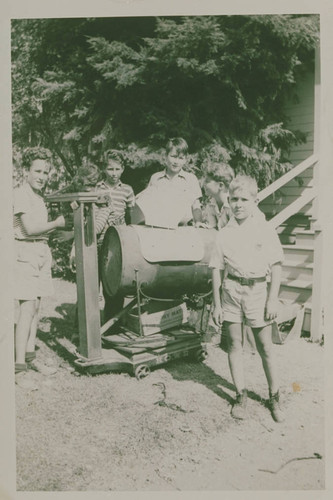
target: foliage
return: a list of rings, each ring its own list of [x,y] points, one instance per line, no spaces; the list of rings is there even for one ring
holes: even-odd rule
[[[22,181],[22,151],[28,147],[40,146],[51,150],[53,165],[48,190],[58,190],[72,179],[78,167],[88,158],[102,168],[104,150],[111,148],[123,149],[127,167],[123,175],[124,182],[131,183],[136,193],[143,189],[152,173],[163,168],[165,163],[164,147],[169,137],[182,136],[188,141],[190,149],[188,168],[200,177],[204,174],[206,162],[210,159],[230,164],[236,172],[243,172],[255,176],[261,189],[289,169],[288,154],[291,146],[304,140],[301,134],[290,131],[283,104],[290,91],[295,89],[296,81],[313,65],[315,45],[319,37],[318,15],[258,15],[254,16],[219,16],[57,19],[17,19],[12,21],[12,92],[14,185]]]
[[[286,160],[290,146],[303,138],[290,132],[283,110],[284,99],[302,72],[313,63],[314,46],[318,38],[318,17],[313,15],[264,15],[260,16],[198,16],[194,17],[12,20],[13,99],[13,132],[14,146],[19,149],[32,145],[41,145],[49,148],[65,168],[69,180],[87,155],[100,165],[103,161],[103,152],[110,147],[124,148],[129,168],[125,176],[137,191],[143,188],[151,172],[164,167],[163,148],[168,138],[180,135],[188,141],[192,155],[189,167],[200,176],[204,164],[199,158],[220,146],[233,169],[254,175],[262,188],[291,166]]]

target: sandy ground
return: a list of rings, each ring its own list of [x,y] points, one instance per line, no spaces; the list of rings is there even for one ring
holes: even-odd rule
[[[71,324],[76,285],[57,280],[55,297],[44,302],[38,342],[38,357],[47,364],[59,367],[57,373],[49,378],[33,371],[30,376],[39,388],[31,392],[16,385],[17,471],[17,487],[18,491],[157,490],[318,490],[324,488],[324,347],[300,338],[275,348],[280,373],[282,400],[286,421],[276,424],[264,404],[267,390],[259,355],[247,351],[244,355],[249,390],[248,417],[247,421],[236,421],[229,415],[234,392],[229,373],[227,355],[213,343],[207,344],[208,357],[203,364],[185,360],[170,362],[139,381],[128,373],[111,373],[94,376],[81,375],[75,372],[69,358],[57,342],[57,338],[71,334]],[[165,405],[157,404],[161,397],[161,382],[166,386]]]

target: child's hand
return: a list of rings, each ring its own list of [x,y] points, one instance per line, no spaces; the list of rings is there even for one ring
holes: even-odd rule
[[[199,228],[208,228],[208,227],[207,223],[198,221],[196,223],[195,221],[194,227]]]
[[[57,230],[54,235],[55,240],[59,243],[62,243],[73,239],[74,237],[74,233],[73,231],[63,230]]]
[[[223,314],[221,306],[217,305],[218,306],[215,306],[213,311],[212,316],[214,323],[219,327],[223,326],[222,325],[223,319]]]
[[[69,259],[69,265],[70,269],[74,274],[76,270],[75,247],[73,244],[71,251]]]
[[[63,215],[61,215],[57,217],[54,222],[56,228],[57,227],[65,227],[66,221],[65,223],[65,219]]]
[[[277,316],[278,308],[279,303],[277,299],[268,299],[266,304],[265,311],[265,318],[267,321],[274,320],[275,320]]]

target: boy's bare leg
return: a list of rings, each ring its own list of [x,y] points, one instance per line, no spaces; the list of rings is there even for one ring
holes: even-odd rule
[[[229,366],[234,385],[235,385],[237,393],[241,394],[240,393],[244,390],[245,386],[244,376],[243,359],[242,332],[242,323],[235,323],[225,322],[228,336],[228,358]]]
[[[262,362],[268,385],[271,394],[275,394],[279,389],[277,377],[277,373],[276,369],[275,362],[272,350],[271,325],[269,325],[262,328],[252,328],[258,352],[261,357]]]
[[[38,323],[41,299],[37,297],[36,302],[35,313],[33,318],[32,321],[28,338],[26,349],[26,351],[31,353],[35,351],[35,344],[36,340]]]
[[[268,384],[269,388],[269,395],[268,406],[270,409],[273,419],[277,422],[283,422],[285,418],[280,406],[280,397],[275,362],[272,350],[271,325],[265,327],[252,329],[256,343],[257,349],[261,357],[263,366]]]
[[[19,314],[16,328],[15,351],[15,362],[18,364],[25,364],[25,356],[27,345],[29,335],[32,322],[35,314],[36,306],[36,300],[26,300],[24,301],[19,301]]]

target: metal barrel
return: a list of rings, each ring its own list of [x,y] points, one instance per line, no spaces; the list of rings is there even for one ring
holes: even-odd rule
[[[154,237],[158,238],[160,234],[154,227],[145,227],[143,234],[139,237],[135,226],[128,225],[110,227],[106,232],[101,250],[100,263],[100,270],[103,287],[107,294],[112,297],[118,295],[135,295],[137,279],[142,292],[154,298],[168,298],[173,299],[189,293],[205,293],[211,290],[211,271],[208,267],[217,232],[213,229],[207,229],[201,228],[195,229],[202,250],[202,259],[193,261],[189,255],[189,260],[176,261],[168,259],[152,262],[147,260],[143,255],[141,246],[142,238],[149,237],[149,242],[154,241]],[[177,244],[177,234],[181,235],[181,228],[177,228],[178,233],[171,234],[170,230],[166,229],[172,237],[172,245]],[[168,240],[168,233],[162,235]],[[180,238],[179,245],[184,239]]]

